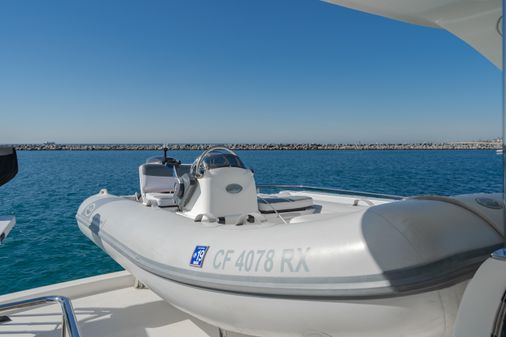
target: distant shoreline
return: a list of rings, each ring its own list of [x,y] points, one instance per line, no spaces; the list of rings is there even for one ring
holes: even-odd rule
[[[496,140],[492,141],[483,141],[463,142],[441,143],[389,144],[219,144],[230,148],[234,150],[262,150],[266,151],[283,150],[299,151],[302,150],[332,150],[336,151],[343,150],[447,150],[497,150],[502,148],[502,142]],[[162,150],[162,144],[60,144],[48,143],[46,144],[12,144],[19,151],[131,151]],[[205,150],[217,144],[168,144],[169,151],[186,150]]]

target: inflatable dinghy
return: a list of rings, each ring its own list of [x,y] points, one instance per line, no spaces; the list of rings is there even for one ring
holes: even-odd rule
[[[191,166],[166,157],[151,159],[139,168],[141,193],[134,196],[114,196],[103,190],[83,202],[76,216],[81,231],[115,260],[161,297],[180,309],[222,329],[258,336],[432,336],[450,336],[454,318],[466,283],[489,254],[502,245],[502,194],[463,195],[454,197],[426,196],[401,199],[367,194],[348,195],[309,190],[287,190],[272,194],[258,194],[253,174],[235,153],[225,148],[213,148],[200,155]]]

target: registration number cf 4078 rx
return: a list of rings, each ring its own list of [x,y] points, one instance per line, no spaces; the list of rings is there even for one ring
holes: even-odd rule
[[[283,273],[300,272],[309,272],[309,266],[306,259],[311,247],[305,248],[290,248],[277,251],[272,249],[245,250],[221,249],[217,251],[213,258],[212,267],[217,270],[223,270],[232,268],[239,272],[279,272]]]

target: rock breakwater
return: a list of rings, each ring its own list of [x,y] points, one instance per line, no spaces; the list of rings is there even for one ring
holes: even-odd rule
[[[405,144],[401,143],[395,144],[293,144],[168,144],[169,150],[206,150],[213,146],[218,145],[225,146],[234,150],[496,150],[502,148],[502,143],[499,139],[492,141],[455,142],[447,143],[421,143]],[[12,144],[20,151],[129,151],[160,150],[163,144],[65,144],[45,143],[43,144]]]

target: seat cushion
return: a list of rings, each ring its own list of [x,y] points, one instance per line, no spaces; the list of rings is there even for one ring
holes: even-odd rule
[[[139,167],[139,171],[140,183],[141,194],[150,193],[158,193],[173,192],[178,181],[176,175],[174,167],[170,165],[154,164],[144,164]]]
[[[174,193],[146,193],[145,196],[144,200],[146,204],[149,204],[153,206],[163,207],[172,206],[176,205],[174,197]]]
[[[287,212],[290,211],[304,210],[309,208],[313,206],[313,198],[306,196],[290,196],[268,195],[258,197],[258,206],[261,213]]]

